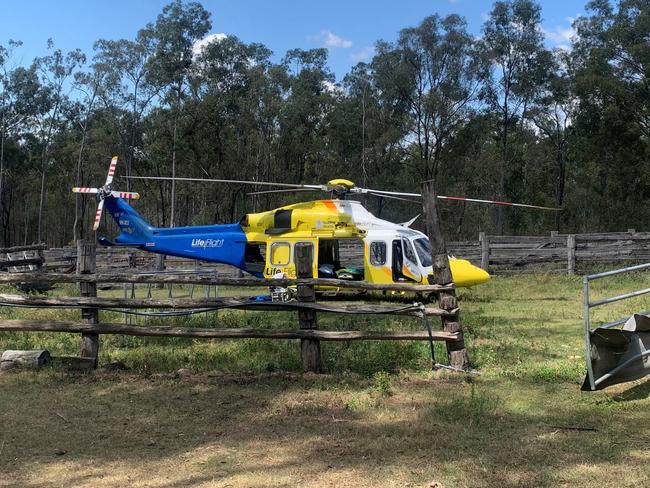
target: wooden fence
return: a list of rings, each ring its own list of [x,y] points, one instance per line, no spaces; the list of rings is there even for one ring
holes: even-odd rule
[[[43,244],[20,246],[5,248],[0,248],[0,271],[20,272],[21,271],[33,271],[41,268],[44,262],[43,252],[48,248]]]
[[[366,282],[312,278],[312,246],[296,246],[297,280],[279,279],[267,280],[221,276],[213,272],[171,273],[97,272],[98,256],[94,243],[80,242],[76,254],[76,273],[33,272],[0,273],[0,284],[47,286],[59,283],[79,283],[81,297],[64,297],[48,295],[0,293],[0,306],[19,307],[71,308],[81,309],[81,320],[71,322],[40,320],[0,319],[0,331],[35,331],[81,333],[80,358],[70,358],[96,366],[99,349],[99,336],[103,334],[224,339],[252,338],[275,339],[299,339],[301,343],[301,354],[305,371],[322,371],[320,341],[379,340],[416,340],[445,341],[449,347],[462,341],[462,328],[455,332],[433,331],[428,321],[429,317],[458,320],[459,309],[442,308],[415,303],[408,304],[320,303],[316,301],[316,287],[332,286],[346,289],[407,292],[415,294],[439,293],[453,290],[453,285],[413,285],[405,284],[379,285]],[[292,311],[298,313],[298,329],[208,328],[159,327],[100,322],[99,312],[103,309],[116,310],[135,309],[204,310],[237,309],[259,311]],[[247,298],[221,297],[198,299],[176,298],[156,299],[118,298],[97,296],[98,285],[109,283],[222,285],[241,287],[296,287],[297,300],[285,301],[253,301]],[[419,317],[424,323],[420,330],[378,331],[356,330],[351,331],[319,330],[318,317],[319,313],[397,315]]]
[[[480,232],[478,241],[460,242],[452,242],[448,244],[449,254],[467,259],[493,274],[506,274],[529,273],[540,271],[547,272],[558,272],[571,274],[587,272],[596,265],[608,265],[624,263],[644,263],[650,261],[650,232],[639,232],[631,229],[626,232],[608,233],[567,234],[552,233],[548,236],[494,236]]]
[[[494,274],[530,273],[540,271],[549,272],[575,273],[589,271],[595,265],[603,265],[627,263],[642,263],[650,261],[650,232],[637,232],[631,229],[626,232],[578,234],[553,234],[546,236],[497,236],[480,233],[477,241],[451,242],[447,245],[450,255],[466,259]],[[125,248],[108,248],[97,248],[97,269],[115,271],[135,268],[139,270],[202,271],[215,273],[221,276],[242,276],[240,271],[230,266],[167,256],[163,263],[159,256],[148,252]],[[46,249],[42,246],[32,246],[41,249],[43,268],[49,272],[71,272],[75,270],[77,256],[75,247]],[[344,265],[362,262],[363,250],[362,241],[342,240],[341,245],[341,260]],[[0,269],[9,265],[0,255]],[[20,259],[17,254],[13,259]]]

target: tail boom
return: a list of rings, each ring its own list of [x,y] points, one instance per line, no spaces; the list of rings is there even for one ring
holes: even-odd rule
[[[180,257],[232,265],[245,271],[245,264],[244,260],[246,243],[246,236],[239,224],[234,224],[165,228],[157,228],[152,226],[132,207],[122,199],[108,197],[105,207],[119,227],[121,232],[113,241],[113,245],[134,247],[151,252]]]

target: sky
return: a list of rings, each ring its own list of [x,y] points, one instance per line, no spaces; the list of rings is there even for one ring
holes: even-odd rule
[[[493,4],[493,0],[330,0],[326,2],[289,0],[202,0],[202,4],[212,15],[212,34],[234,35],[246,42],[260,42],[270,48],[278,61],[288,49],[326,47],[329,51],[329,65],[339,81],[357,62],[371,60],[374,42],[380,39],[394,42],[400,29],[416,25],[426,16],[437,13],[443,16],[452,13],[459,13],[467,19],[470,32],[479,36],[483,23]],[[21,0],[0,0],[0,44],[6,45],[8,39],[21,40],[23,44],[15,59],[20,64],[27,64],[36,56],[45,55],[47,38],[53,38],[56,47],[66,50],[77,48],[91,55],[93,43],[98,39],[133,39],[137,31],[149,22],[153,22],[168,0]],[[549,47],[568,46],[570,42],[572,19],[583,13],[586,0],[539,0],[542,7],[543,27]]]

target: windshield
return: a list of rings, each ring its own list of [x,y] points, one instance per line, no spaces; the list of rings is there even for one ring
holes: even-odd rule
[[[423,267],[427,267],[432,266],[432,260],[431,249],[430,244],[427,238],[424,237],[413,240],[415,248],[421,264]]]

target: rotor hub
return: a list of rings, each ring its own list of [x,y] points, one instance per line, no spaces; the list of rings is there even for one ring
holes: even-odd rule
[[[327,185],[330,187],[333,197],[340,199],[344,199],[346,195],[352,191],[356,186],[352,181],[344,179],[339,178],[328,181]]]

